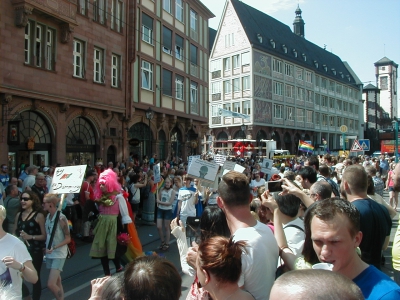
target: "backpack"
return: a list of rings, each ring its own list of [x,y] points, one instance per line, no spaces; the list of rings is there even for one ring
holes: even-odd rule
[[[75,240],[71,237],[70,243],[68,243],[67,254],[67,259],[72,258],[76,252],[76,244]]]

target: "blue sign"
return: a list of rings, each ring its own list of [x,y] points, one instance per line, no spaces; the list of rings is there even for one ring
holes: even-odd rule
[[[358,141],[360,145],[364,152],[365,151],[370,151],[370,140],[368,139],[362,139],[358,140]]]

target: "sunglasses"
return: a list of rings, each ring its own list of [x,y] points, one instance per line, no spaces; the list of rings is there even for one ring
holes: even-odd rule
[[[23,197],[21,197],[21,201],[25,201],[24,202],[31,200],[31,198]]]

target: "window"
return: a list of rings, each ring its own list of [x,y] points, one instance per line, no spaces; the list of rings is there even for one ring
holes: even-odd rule
[[[193,76],[198,76],[198,56],[197,54],[198,48],[192,44],[190,44],[190,74]]]
[[[225,48],[227,48],[233,46],[234,46],[234,33],[229,33],[231,34],[226,34],[225,37]]]
[[[250,76],[244,76],[242,79],[242,86],[243,90],[250,90]]]
[[[333,81],[329,81],[329,90],[333,92],[335,92],[335,82]]]
[[[233,111],[239,113],[241,112],[240,102],[237,102],[233,103]]]
[[[274,85],[274,94],[276,95],[283,96],[283,84],[279,82],[275,82]]]
[[[299,122],[304,122],[304,109],[301,109],[297,108],[297,113],[296,120]]]
[[[176,99],[183,100],[184,90],[184,78],[182,76],[176,75],[176,81],[175,79],[176,89]]]
[[[320,94],[315,94],[315,105],[318,105],[319,107],[320,103]]]
[[[224,72],[230,71],[231,67],[231,59],[229,56],[228,58],[224,58],[223,60]]]
[[[336,84],[336,93],[338,94],[342,94],[342,85],[340,84]]]
[[[30,43],[31,41],[31,23],[29,20],[25,28],[25,45],[24,49],[25,53],[25,63],[28,64],[31,62],[31,56],[32,56]]]
[[[231,92],[231,85],[230,80],[227,80],[223,82],[224,86],[224,93],[226,94],[230,94]]]
[[[313,83],[312,78],[312,73],[308,71],[306,71],[305,73],[306,79],[305,77],[306,82],[311,83]]]
[[[119,55],[113,54],[112,53],[111,64],[111,86],[114,87],[120,87],[121,75],[120,76],[121,64],[121,58]]]
[[[79,0],[78,7],[78,13],[79,13],[86,16],[87,14],[88,3],[86,2],[89,0]]]
[[[173,97],[172,96],[172,72],[168,70],[164,69],[163,68],[162,77],[162,94],[165,95]]]
[[[339,127],[343,124],[342,122],[342,118],[338,116],[336,119],[337,122],[336,127],[340,128]]]
[[[315,115],[315,124],[319,126],[320,124],[320,113],[316,112]]]
[[[112,0],[111,17],[111,29],[113,29],[118,32],[120,32],[122,31],[123,23],[123,2],[118,0]]]
[[[220,71],[221,69],[221,59],[217,59],[212,61],[211,60],[210,67],[210,71],[212,72],[216,71]]]
[[[198,84],[192,81],[191,80],[190,91],[191,109],[191,113],[198,113]]]
[[[217,117],[221,116],[219,114],[219,108],[222,106],[220,105],[215,105],[211,106],[211,116],[213,117]]]
[[[297,93],[296,97],[298,97],[295,99],[300,100],[304,100],[304,89],[298,87],[297,89]]]
[[[54,63],[53,62],[53,58],[55,45],[54,36],[54,31],[50,29],[47,29],[46,32],[47,35],[46,40],[46,52],[45,50],[46,57],[45,64],[46,64],[45,68],[48,70],[53,70]]]
[[[221,82],[219,81],[217,82],[212,82],[211,85],[211,93],[213,94],[217,94],[221,93]]]
[[[42,66],[43,50],[43,26],[41,25],[36,25],[35,32],[35,55],[36,59],[35,60],[35,64],[37,67],[41,67]]]
[[[294,118],[293,111],[294,111],[294,107],[292,107],[288,106],[287,108],[286,106],[286,119],[288,120],[292,120],[293,122]]]
[[[281,119],[283,118],[283,114],[282,110],[283,106],[281,105],[274,104],[274,118]]]
[[[163,9],[169,13],[171,13],[171,0],[163,0]]]
[[[141,77],[142,75],[141,82],[142,82],[141,87],[148,90],[153,90],[153,65],[150,63],[146,61],[142,60]]]
[[[293,77],[293,67],[294,69],[293,65],[292,65],[285,63],[285,75],[288,76]]]
[[[307,110],[306,113],[306,122],[309,123],[313,123],[313,111],[311,111]]]
[[[182,0],[176,0],[175,5],[175,15],[176,19],[180,21],[181,22],[183,22],[183,5]]]
[[[240,84],[240,78],[235,78],[232,80],[233,84],[233,91],[235,92],[239,92],[241,91]]]
[[[320,76],[316,75],[315,76],[315,86],[318,87],[320,86]]]
[[[286,85],[285,88],[285,96],[289,98],[294,98],[294,86],[288,85]]]
[[[247,115],[251,115],[251,110],[250,101],[243,101],[243,113]]]
[[[313,91],[309,90],[307,90],[306,99],[309,103],[310,102],[314,103],[314,95]]]
[[[198,23],[197,25],[198,19],[198,17],[196,12],[192,10],[190,10],[190,35],[193,39],[197,41]]]
[[[343,102],[343,111],[348,112],[348,103],[344,101]]]
[[[334,109],[335,107],[335,99],[331,97],[329,99],[329,108]]]
[[[329,126],[333,127],[334,125],[335,127],[335,117],[333,116],[329,116]]]
[[[327,109],[328,105],[328,97],[323,95],[321,97],[321,105],[322,107],[326,107]]]
[[[180,60],[183,60],[183,57],[184,41],[182,37],[176,34],[175,37],[175,57]]]
[[[235,69],[240,68],[240,55],[234,55],[233,58],[233,68]]]
[[[99,48],[94,48],[94,78],[94,82],[100,83],[104,83],[104,50]]]
[[[326,89],[327,89],[327,79],[323,78],[321,78],[321,88]]]
[[[85,49],[85,43],[82,41],[75,39],[74,38],[73,45],[73,63],[74,71],[73,76],[81,78],[84,78],[85,62],[85,55],[84,57]]]
[[[164,25],[163,27],[163,51],[168,54],[171,54],[172,44],[172,31],[166,27]]]
[[[142,40],[150,44],[153,44],[153,19],[147,15],[143,13],[142,14]]]
[[[273,59],[273,71],[280,73],[282,73],[282,61],[275,59]]]
[[[380,89],[383,90],[387,90],[388,88],[388,76],[381,76],[380,79]]]
[[[228,104],[224,104],[223,107],[225,109],[231,111],[232,109],[232,107],[230,103],[226,103]]]
[[[242,66],[249,65],[250,63],[250,52],[246,52],[242,53]]]
[[[343,101],[339,100],[336,102],[337,106],[336,105],[337,110],[341,111],[342,109],[342,102]]]
[[[93,15],[94,21],[101,23],[99,24],[104,24],[105,22],[105,11],[106,13],[105,4],[105,0],[93,0]]]
[[[297,71],[296,78],[299,80],[303,80],[303,69],[299,68],[297,68],[297,69],[296,73]]]

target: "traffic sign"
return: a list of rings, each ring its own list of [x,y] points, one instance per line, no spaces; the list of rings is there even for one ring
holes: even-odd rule
[[[360,145],[364,152],[365,151],[370,151],[370,140],[368,139],[361,139],[358,141]]]
[[[346,133],[348,131],[348,127],[345,125],[341,125],[340,128],[339,128],[342,133]]]
[[[350,151],[356,152],[360,152],[364,151],[358,141],[359,140],[354,140],[353,144]]]

